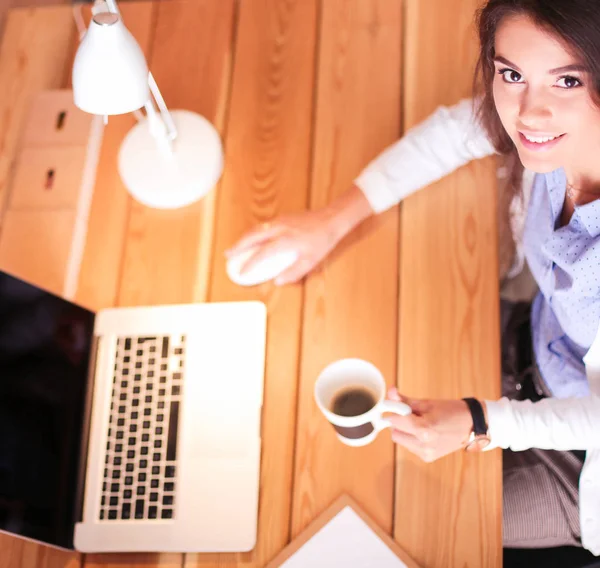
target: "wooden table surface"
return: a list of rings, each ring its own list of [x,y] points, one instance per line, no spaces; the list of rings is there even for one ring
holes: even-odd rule
[[[305,283],[279,288],[267,284],[247,290],[233,285],[226,276],[223,251],[250,228],[279,214],[321,207],[346,190],[366,163],[441,104],[450,104],[469,94],[476,47],[472,23],[477,0],[165,0],[161,2],[123,2],[124,21],[140,43],[169,107],[198,111],[214,123],[222,134],[226,155],[225,171],[216,189],[200,203],[170,213],[145,208],[129,198],[117,174],[116,157],[121,140],[134,121],[131,115],[111,118],[105,130],[76,300],[92,308],[149,304],[259,299],[269,307],[258,546],[253,553],[236,555],[81,555],[58,551],[0,535],[0,568],[81,566],[262,567],[344,492],[348,494],[423,567],[501,567],[501,455],[498,449],[478,457],[459,453],[428,465],[393,445],[387,431],[368,447],[353,450],[340,444],[312,401],[312,388],[319,371],[332,360],[350,355],[370,360],[407,395],[421,397],[500,396],[495,164],[491,160],[472,164],[359,227]],[[13,10],[8,18],[0,58],[0,197],[5,200],[20,130],[30,98],[41,89],[68,87],[76,36],[70,6]]]

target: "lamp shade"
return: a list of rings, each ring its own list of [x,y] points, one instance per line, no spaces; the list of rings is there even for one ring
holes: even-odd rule
[[[118,14],[107,12],[95,14],[83,39],[79,45],[74,61],[72,79],[74,102],[77,107],[86,112],[99,115],[114,115],[128,113],[143,107],[150,97],[148,78],[148,67],[142,50],[130,32],[126,28]]]

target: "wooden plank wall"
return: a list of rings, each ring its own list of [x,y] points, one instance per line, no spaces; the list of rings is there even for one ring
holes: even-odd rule
[[[495,179],[494,163],[491,159],[464,167],[454,174],[407,199],[402,206],[399,333],[399,390],[409,396],[428,398],[459,398],[465,396],[496,398],[500,396],[499,319]],[[407,452],[398,452],[394,536],[401,546],[410,546],[411,553],[423,566],[501,566],[501,452],[495,451],[476,457],[458,452],[432,464],[424,464]],[[405,129],[409,128],[425,118],[441,104],[453,104],[463,97],[471,95],[472,72],[476,54],[473,15],[480,0],[407,0],[404,106]]]

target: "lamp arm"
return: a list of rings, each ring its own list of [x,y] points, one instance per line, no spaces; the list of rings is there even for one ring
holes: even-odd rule
[[[151,72],[149,72],[149,84],[150,90],[156,101],[157,106],[160,111],[161,115],[166,127],[168,139],[172,141],[177,137],[177,130],[171,115],[167,107],[156,82]]]

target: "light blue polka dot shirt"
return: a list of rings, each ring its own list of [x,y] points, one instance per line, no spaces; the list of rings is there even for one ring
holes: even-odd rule
[[[600,199],[576,208],[568,225],[560,227],[560,218],[566,194],[566,176],[563,169],[549,173],[536,175],[529,205],[523,240],[523,249],[530,268],[540,290],[534,301],[532,309],[532,336],[535,355],[542,376],[553,395],[559,398],[589,396],[589,389],[583,358],[593,342],[600,324]]]

